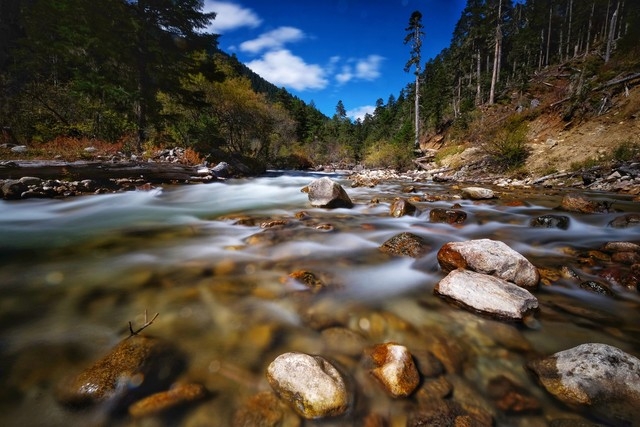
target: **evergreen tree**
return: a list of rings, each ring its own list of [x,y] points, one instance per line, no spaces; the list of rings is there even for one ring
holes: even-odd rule
[[[415,100],[414,104],[415,108],[414,115],[415,127],[414,144],[416,148],[419,147],[420,125],[419,98],[420,91],[419,88],[419,82],[421,70],[421,56],[422,38],[424,35],[422,22],[422,15],[420,11],[415,11],[410,15],[409,25],[405,30],[407,33],[404,40],[404,44],[411,43],[411,55],[404,68],[405,72],[409,72],[412,67],[415,67]]]

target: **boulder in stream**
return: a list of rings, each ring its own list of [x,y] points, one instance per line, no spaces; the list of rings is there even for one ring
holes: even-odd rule
[[[640,226],[640,214],[631,213],[617,217],[608,223],[608,226],[615,228],[625,228],[629,227]]]
[[[448,272],[458,268],[466,269],[485,274],[489,274],[510,282],[527,289],[536,289],[540,278],[538,270],[523,256],[502,242],[488,239],[479,239],[462,242],[451,242],[442,246],[437,255],[439,263],[443,270]]]
[[[322,357],[295,352],[289,352],[279,356],[267,367],[267,379],[274,391],[285,401],[301,416],[306,419],[313,419],[340,415],[348,409],[350,399],[346,384],[341,374],[331,363]]]
[[[420,382],[420,377],[412,356],[408,349],[404,346],[394,343],[386,343],[377,345],[370,350],[369,357],[374,367],[369,371],[380,383],[388,394],[395,398],[407,397],[416,389]]]
[[[535,375],[544,388],[560,401],[572,407],[589,411],[593,415],[612,425],[621,426],[637,425],[640,415],[640,359],[610,345],[598,343],[587,343],[554,354],[548,357],[529,362],[527,366]]]
[[[600,202],[592,200],[583,195],[576,193],[571,193],[564,196],[561,202],[561,209],[571,212],[591,214],[596,213],[606,213],[610,211],[610,203],[606,202]]]
[[[112,402],[116,411],[122,409],[137,400],[156,392],[166,390],[176,377],[184,369],[184,361],[182,356],[172,344],[158,338],[139,335],[133,335],[121,341],[105,356],[74,377],[66,379],[59,385],[56,396],[59,402],[65,405],[73,407],[81,407],[97,403],[108,401]]]
[[[464,197],[473,200],[492,199],[495,197],[495,193],[490,189],[485,188],[481,187],[467,187],[462,189],[462,193]]]
[[[390,207],[390,215],[397,218],[407,215],[414,215],[417,211],[417,207],[407,200],[403,198],[398,197],[393,200]]]
[[[454,209],[434,208],[429,213],[429,218],[430,222],[435,223],[461,224],[465,222],[467,218],[467,214],[461,210]]]
[[[412,233],[404,232],[392,237],[383,243],[379,248],[383,252],[393,255],[403,256],[407,256],[415,258],[419,258],[426,254],[430,249],[430,245],[421,237]]]
[[[435,286],[434,293],[473,311],[479,312],[494,318],[515,321],[521,321],[527,316],[538,309],[538,299],[525,289],[497,277],[462,269],[458,269],[451,272]]]
[[[313,181],[300,191],[308,193],[309,200],[314,207],[333,208],[349,208],[353,207],[353,203],[344,189],[340,184],[327,177],[323,177]]]

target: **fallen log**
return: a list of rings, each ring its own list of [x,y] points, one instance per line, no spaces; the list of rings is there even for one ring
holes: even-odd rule
[[[146,162],[134,162],[112,163],[79,161],[81,162],[35,161],[13,161],[0,163],[0,179],[18,179],[25,176],[37,177],[43,179],[55,179],[68,181],[89,179],[100,181],[128,178],[133,179],[142,179],[149,182],[158,183],[188,180],[197,175],[197,169],[192,166],[177,164]]]

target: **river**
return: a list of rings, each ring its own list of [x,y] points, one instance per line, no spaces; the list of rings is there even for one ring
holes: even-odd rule
[[[481,202],[454,199],[459,190],[451,185],[428,182],[386,182],[375,187],[352,188],[346,175],[272,172],[262,177],[57,200],[0,201],[0,423],[5,426],[131,425],[231,426],[235,413],[256,393],[270,389],[265,377],[266,365],[287,350],[318,354],[335,361],[352,377],[359,391],[356,406],[347,416],[323,423],[306,421],[300,425],[358,425],[370,411],[381,415],[390,426],[405,425],[409,413],[420,408],[420,398],[389,399],[363,378],[360,356],[365,347],[392,340],[408,347],[419,361],[427,353],[444,362],[454,399],[480,407],[493,415],[497,426],[543,426],[555,419],[582,419],[580,414],[552,400],[523,368],[527,360],[589,342],[608,343],[640,356],[640,300],[636,291],[609,284],[599,276],[598,248],[609,241],[640,241],[640,227],[614,228],[606,225],[622,213],[639,213],[640,207],[626,196],[610,193],[585,193],[593,199],[612,201],[617,214],[572,214],[556,211],[565,190],[496,188],[500,198]],[[186,354],[187,365],[180,378],[205,385],[210,397],[179,412],[139,421],[126,416],[115,419],[101,410],[70,411],[56,402],[55,389],[63,378],[101,357],[129,333],[128,322],[143,324],[145,310],[160,316],[145,332],[169,340]],[[536,293],[542,309],[526,326],[496,321],[455,307],[433,294],[434,285],[443,277],[435,255],[443,243],[482,238],[503,241],[546,272],[570,268],[583,278],[611,285],[613,297],[583,290],[577,281],[562,276],[542,284]],[[503,374],[528,391],[542,406],[532,413],[510,414],[500,411],[486,394],[488,380]],[[301,188],[319,176],[328,176],[340,182],[356,205],[351,209],[313,209]],[[423,258],[393,257],[378,250],[387,239],[406,231],[422,236],[432,248]],[[393,197],[426,194],[431,201],[417,202],[419,214],[395,218],[388,214]],[[429,223],[429,209],[450,207],[457,202],[469,216],[463,225]],[[531,219],[544,214],[569,215],[569,229],[530,227]],[[325,288],[316,293],[288,276],[295,271],[311,271]],[[408,184],[416,188],[413,194],[401,193]]]

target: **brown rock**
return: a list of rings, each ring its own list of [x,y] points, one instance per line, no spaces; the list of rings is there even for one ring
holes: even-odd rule
[[[437,223],[460,224],[464,223],[467,219],[467,215],[464,211],[452,209],[433,208],[429,213],[429,218],[430,222]]]
[[[370,371],[373,376],[382,384],[384,388],[391,396],[396,398],[409,396],[416,388],[420,381],[420,377],[411,354],[407,348],[401,345],[393,343],[385,343],[374,346],[369,352],[369,356],[374,366]]]
[[[187,384],[175,384],[170,390],[153,394],[143,399],[136,402],[129,407],[129,414],[134,417],[141,417],[159,413],[163,411],[183,405],[202,399],[206,394],[206,390],[202,385],[193,383]]]
[[[234,415],[232,423],[232,427],[279,427],[284,425],[293,427],[300,425],[299,418],[287,407],[280,401],[274,393],[270,392],[261,392],[248,399],[246,403],[239,408]]]
[[[589,199],[581,194],[573,193],[564,196],[561,203],[561,208],[566,211],[572,212],[593,214],[591,213],[604,213],[609,212],[610,205],[605,202],[597,202]]]
[[[62,382],[58,388],[57,397],[60,402],[66,405],[78,407],[96,403],[111,399],[117,399],[121,405],[115,405],[121,407],[148,395],[165,389],[172,383],[176,375],[184,368],[184,361],[173,345],[161,339],[138,335],[134,335],[123,340],[106,355],[76,376]]]
[[[608,225],[615,228],[625,228],[635,226],[640,226],[640,214],[628,214],[617,217],[611,221]]]
[[[492,399],[500,410],[510,413],[519,413],[536,412],[541,409],[540,402],[535,398],[524,388],[516,384],[504,375],[500,375],[491,379],[487,387],[488,396]]]
[[[423,238],[412,233],[407,232],[403,232],[389,239],[382,244],[379,249],[384,252],[394,255],[409,256],[415,258],[419,258],[426,254],[431,248]]]
[[[416,206],[411,203],[405,199],[401,198],[395,198],[390,207],[390,215],[394,217],[399,217],[407,215],[413,215],[417,210]]]

